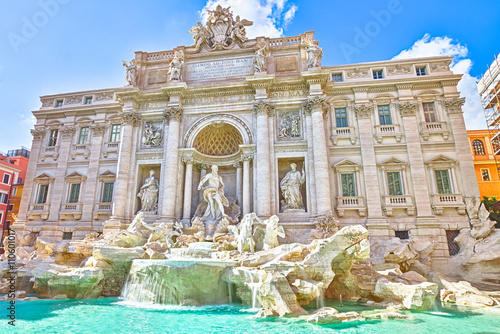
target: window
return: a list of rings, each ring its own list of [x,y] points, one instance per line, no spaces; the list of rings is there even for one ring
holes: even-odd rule
[[[72,232],[63,232],[63,238],[61,239],[66,240],[72,240]]]
[[[342,192],[342,196],[345,197],[352,197],[356,196],[354,174],[352,173],[348,173],[350,174],[341,174]]]
[[[333,73],[332,76],[332,81],[335,82],[342,82],[343,80],[342,73]]]
[[[8,184],[9,184],[10,180],[10,174],[6,174],[5,172],[3,179],[3,183]]]
[[[17,187],[13,188],[13,190],[12,195],[15,196],[17,195]]]
[[[423,108],[425,120],[427,122],[435,122],[437,121],[434,107],[434,103],[423,103]]]
[[[23,179],[22,178],[18,178],[17,180],[17,184],[23,184]]]
[[[376,79],[382,79],[383,77],[383,71],[382,69],[380,70],[373,70],[373,78]]]
[[[37,204],[42,204],[46,203],[47,200],[48,190],[49,185],[45,184],[43,184],[39,186],[38,198],[37,199]]]
[[[335,108],[336,126],[337,127],[348,127],[347,116],[346,108]]]
[[[89,127],[81,127],[80,130],[78,144],[83,144],[87,143],[89,131]]]
[[[57,100],[56,103],[56,105],[54,105],[58,108],[63,106],[63,100]]]
[[[402,190],[400,172],[387,172],[388,192],[390,196],[396,196],[401,195],[403,194]]]
[[[437,190],[439,194],[451,194],[452,192],[450,179],[448,170],[435,170],[436,182],[437,186]]]
[[[474,140],[472,143],[472,144],[474,155],[485,155],[485,152],[483,142],[480,140]]]
[[[13,211],[14,207],[13,204],[9,204],[7,208],[8,211]]]
[[[85,104],[92,104],[92,97],[85,97]]]
[[[111,128],[110,142],[118,142],[120,139],[120,135],[121,125],[119,124],[113,124]]]
[[[113,192],[114,183],[104,183],[102,199],[103,204],[104,203],[108,203],[112,202]]]
[[[481,169],[482,182],[483,181],[491,181],[490,176],[489,169]]]
[[[0,203],[7,204],[8,200],[8,194],[6,193],[0,193]]]
[[[409,231],[395,231],[395,236],[400,239],[402,240],[406,240],[409,239]]]
[[[391,125],[392,123],[392,121],[390,111],[390,106],[388,105],[380,105],[382,106],[378,106],[378,110],[380,122],[380,125]]]
[[[424,66],[422,67],[418,67],[416,68],[416,72],[417,76],[423,76],[427,74],[426,71],[426,67]]]
[[[56,129],[51,129],[50,132],[48,146],[55,146],[57,144],[58,130]]]
[[[457,236],[458,236],[460,231],[458,230],[446,230],[446,234],[449,252],[449,255],[452,256],[460,252],[460,248],[456,242],[454,241]]]
[[[78,203],[79,199],[80,189],[80,183],[72,183],[70,187],[70,191],[68,203]]]

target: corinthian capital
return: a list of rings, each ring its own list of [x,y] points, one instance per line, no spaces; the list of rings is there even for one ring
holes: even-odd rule
[[[62,138],[69,138],[73,136],[75,130],[74,127],[70,126],[64,126],[60,128],[59,130],[60,134],[61,132]]]
[[[323,96],[314,96],[312,97],[308,97],[308,101],[307,101],[303,104],[305,112],[309,115],[315,112],[321,112],[325,115],[328,111],[328,105],[325,101],[325,97]]]
[[[398,108],[401,115],[402,116],[412,116],[416,115],[417,107],[417,106],[416,102],[410,101],[412,102],[401,102],[398,104]]]
[[[452,99],[448,99],[444,102],[446,109],[449,114],[456,113],[461,113],[463,112],[462,107],[463,106],[465,102],[465,98],[454,98]]]
[[[104,124],[95,124],[91,126],[92,132],[93,135],[98,136],[102,136],[104,133],[106,128]]]
[[[129,112],[123,112],[121,115],[121,123],[124,125],[128,124],[134,126],[134,127],[139,125],[141,120],[141,119],[140,115],[133,111]]]
[[[33,137],[33,140],[41,140],[43,137],[45,131],[42,129],[31,129],[31,133]]]
[[[254,101],[253,111],[257,113],[257,115],[264,115],[269,117],[273,117],[275,109],[275,105],[274,105],[268,102],[270,101],[264,100]]]
[[[174,107],[170,107],[166,109],[164,113],[164,117],[166,118],[167,122],[176,121],[180,122],[180,121],[182,117],[182,109],[180,106],[176,106]]]
[[[356,116],[358,119],[365,118],[370,118],[372,114],[373,110],[373,108],[371,105],[367,104],[356,104],[354,107],[354,109]]]

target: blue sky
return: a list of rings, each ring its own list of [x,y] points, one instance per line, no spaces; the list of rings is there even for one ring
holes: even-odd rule
[[[122,60],[132,60],[135,51],[161,51],[192,43],[191,35],[186,32],[203,16],[203,9],[215,6],[215,0],[178,1],[174,0],[113,1],[93,0],[0,0],[0,90],[1,94],[0,115],[0,152],[31,145],[30,129],[34,124],[31,112],[40,108],[39,95],[121,86],[125,84]],[[500,1],[426,1],[408,0],[358,1],[238,0],[219,0],[224,5],[231,5],[235,15],[255,21],[254,26],[247,30],[250,37],[265,35],[275,37],[280,35],[291,36],[312,30],[324,51],[322,64],[331,65],[391,59],[396,56],[407,57],[447,54],[455,56],[454,71],[466,74],[459,87],[468,100],[464,110],[468,129],[485,128],[474,84],[500,50]],[[367,34],[364,39],[360,37],[359,30]]]

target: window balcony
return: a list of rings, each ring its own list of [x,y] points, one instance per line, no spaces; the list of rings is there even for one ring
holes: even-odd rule
[[[466,214],[466,206],[463,200],[462,194],[432,194],[432,207],[436,215],[441,215],[445,208],[455,208],[459,214],[464,215]]]
[[[93,215],[93,219],[99,219],[104,218],[106,219],[111,216],[112,211],[113,203],[109,202],[110,203],[96,203],[94,208]]]
[[[355,145],[357,140],[357,135],[354,127],[339,127],[335,128],[332,128],[332,135],[330,136],[331,142],[332,140],[333,145],[337,145],[339,139],[348,139],[350,140],[352,145]]]
[[[77,157],[75,156],[82,155],[87,160],[90,154],[89,144],[73,144],[72,147],[71,159],[73,160]]]
[[[48,219],[49,214],[50,204],[46,203],[43,203],[39,204],[30,204],[28,210],[27,216],[29,220],[33,220],[37,217],[40,217],[40,219],[44,220]]]
[[[394,209],[405,209],[410,217],[415,214],[415,207],[412,195],[384,195],[383,198],[383,203],[385,214],[392,217]]]
[[[105,145],[103,152],[104,159],[105,158],[107,158],[110,153],[113,153],[118,154],[119,150],[119,146],[120,142],[106,142]]]
[[[444,140],[448,140],[450,133],[446,122],[421,122],[420,125],[420,133],[422,137],[423,140],[426,141],[429,139],[430,135],[442,135],[442,136]]]
[[[337,207],[336,209],[339,217],[343,217],[346,210],[347,211],[358,211],[359,216],[362,217],[366,216],[366,207],[364,201],[364,197],[357,196],[347,197],[337,196]]]
[[[82,215],[82,203],[62,203],[61,206],[59,213],[59,218],[64,220],[65,219],[80,219]]]
[[[391,137],[395,138],[398,143],[401,142],[402,136],[403,136],[400,130],[400,125],[398,124],[392,124],[390,125],[376,125],[375,128],[375,134],[374,136],[377,142],[378,143],[382,143],[383,138],[386,137]]]
[[[59,146],[48,146],[43,148],[41,153],[40,156],[41,161],[44,162],[47,157],[51,157],[55,162],[58,158],[59,154]]]

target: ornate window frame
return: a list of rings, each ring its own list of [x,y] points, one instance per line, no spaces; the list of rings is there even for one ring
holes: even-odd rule
[[[98,183],[97,187],[98,191],[96,193],[95,204],[93,212],[93,218],[97,220],[102,218],[106,218],[110,216],[112,211],[113,202],[107,203],[109,202],[101,202],[103,197],[104,185],[106,183],[116,183],[116,173],[110,170],[106,170],[105,172],[101,173],[98,177]]]
[[[361,165],[349,159],[344,159],[332,166],[336,175],[337,185],[337,189],[339,189],[339,193],[337,197],[337,206],[336,210],[340,218],[344,216],[344,212],[349,210],[358,211],[359,216],[362,217],[366,216],[366,208],[364,190],[361,183]],[[341,175],[343,174],[354,174],[355,190],[355,196],[344,197],[342,191],[342,186]]]
[[[331,134],[330,139],[333,145],[337,145],[340,140],[349,140],[353,146],[356,144],[358,137],[356,130],[355,124],[357,124],[354,111],[354,105],[352,101],[344,99],[342,100],[336,100],[330,101],[331,118]],[[337,128],[336,123],[336,108],[345,108],[346,112],[348,127],[343,127]]]
[[[30,204],[28,210],[27,217],[30,221],[36,218],[36,217],[40,217],[40,219],[44,220],[48,219],[49,214],[50,204],[52,189],[52,185],[55,179],[55,178],[50,175],[46,173],[42,173],[34,178],[34,182],[32,190]],[[47,196],[45,203],[37,203],[41,185],[48,185]]]
[[[393,216],[393,209],[405,209],[408,216],[413,216],[415,213],[415,207],[413,198],[408,180],[408,163],[394,157],[391,157],[378,165],[380,179],[383,186],[382,189],[383,207],[384,211],[387,216]],[[402,193],[401,195],[389,195],[389,188],[387,174],[389,172],[400,172],[400,178]]]
[[[396,142],[401,142],[403,135],[400,129],[400,119],[398,116],[396,101],[397,101],[396,97],[388,97],[385,96],[381,97],[376,97],[372,99],[373,110],[375,117],[375,132],[374,136],[378,144],[382,143],[384,138],[395,138]],[[381,125],[380,120],[378,106],[389,105],[390,116],[392,124],[386,125]]]

